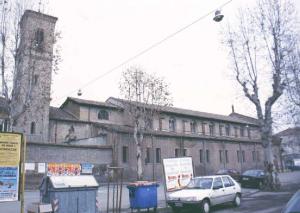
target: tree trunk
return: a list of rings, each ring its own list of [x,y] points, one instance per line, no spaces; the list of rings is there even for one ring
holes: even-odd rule
[[[139,140],[138,135],[138,125],[137,123],[134,127],[134,138],[136,145],[136,150],[137,166],[137,180],[142,180],[143,178],[143,173],[142,156],[142,151],[141,142],[143,142]],[[141,140],[143,137],[141,132],[140,135],[141,133],[140,138]]]

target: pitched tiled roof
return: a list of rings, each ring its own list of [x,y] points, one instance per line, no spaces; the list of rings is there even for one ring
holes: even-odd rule
[[[251,120],[247,120],[236,117],[216,114],[203,112],[185,109],[173,107],[162,107],[161,110],[162,112],[167,113],[180,115],[196,117],[208,119],[223,121],[246,124],[258,125],[257,120],[255,119]],[[112,104],[116,104],[118,107],[122,107],[122,103],[128,103],[128,101],[121,99],[111,97],[105,101]],[[144,105],[145,104],[136,102],[136,104],[140,105]]]
[[[300,134],[300,127],[296,127],[292,128],[289,128],[280,132],[274,135],[279,137],[284,136],[289,136],[293,135]]]
[[[253,123],[257,123],[255,124],[259,125],[259,123],[258,119],[248,116],[233,112],[233,114],[232,112],[229,116],[238,118],[247,122]]]
[[[67,102],[71,101],[81,105],[85,105],[101,107],[106,107],[116,109],[120,109],[114,105],[111,104],[106,102],[102,102],[89,100],[82,99],[70,97],[68,97],[65,102],[61,105],[61,109]]]
[[[59,108],[54,107],[50,107],[49,110],[49,118],[53,120],[57,120],[72,121],[79,121],[76,117],[69,113]]]

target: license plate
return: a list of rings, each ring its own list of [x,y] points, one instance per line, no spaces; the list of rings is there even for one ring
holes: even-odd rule
[[[243,178],[243,180],[249,180],[249,178]]]
[[[182,207],[184,205],[181,203],[175,203],[175,206],[178,207]]]

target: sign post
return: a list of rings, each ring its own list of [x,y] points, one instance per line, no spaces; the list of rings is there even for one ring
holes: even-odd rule
[[[21,201],[21,213],[25,212],[24,211],[24,189],[25,177],[24,173],[25,173],[24,167],[26,146],[22,134],[16,133],[0,133],[0,202]]]

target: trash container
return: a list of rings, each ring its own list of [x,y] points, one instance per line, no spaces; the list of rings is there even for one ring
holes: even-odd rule
[[[130,208],[132,209],[136,209],[140,210],[141,209],[145,209],[154,208],[154,212],[156,212],[157,206],[157,188],[159,185],[155,182],[142,181],[138,181],[138,182],[131,183],[127,185],[128,191],[129,189]]]
[[[86,175],[82,176],[53,176],[44,178],[40,187],[40,191],[41,199],[43,203],[52,203],[53,212],[58,213],[68,213],[72,212],[81,213],[97,213],[96,203],[96,199],[98,188],[98,184],[94,177],[90,175]]]

